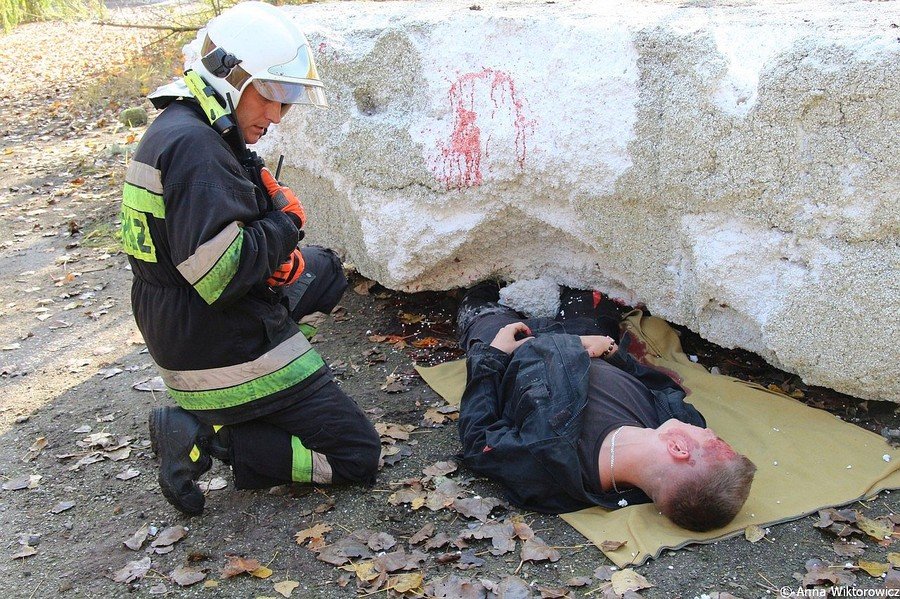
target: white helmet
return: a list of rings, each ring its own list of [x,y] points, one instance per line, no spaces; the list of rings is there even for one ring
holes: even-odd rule
[[[295,25],[277,8],[263,2],[249,1],[238,4],[211,20],[207,26],[199,57],[187,67],[196,72],[224,98],[229,94],[236,108],[247,85],[252,82],[260,94],[267,99],[285,104],[309,104],[324,108],[328,105],[308,41]]]

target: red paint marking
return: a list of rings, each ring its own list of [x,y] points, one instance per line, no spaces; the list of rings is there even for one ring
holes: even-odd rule
[[[478,117],[476,110],[476,91],[489,84],[489,96],[493,106],[489,116],[493,120],[498,108],[507,105],[507,97],[512,111],[513,123],[515,130],[515,154],[519,168],[523,170],[527,148],[527,134],[533,125],[525,116],[523,102],[517,94],[515,84],[509,74],[502,71],[485,68],[481,72],[462,74],[449,88],[449,97],[452,111],[454,115],[454,125],[448,144],[440,143],[439,148],[442,163],[439,167],[440,175],[436,175],[446,186],[448,190],[480,185],[483,181],[481,162],[483,156],[488,156],[490,138],[486,139],[483,146],[481,131],[477,123]]]

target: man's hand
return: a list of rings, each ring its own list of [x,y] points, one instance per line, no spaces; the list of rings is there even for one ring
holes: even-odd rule
[[[500,350],[507,354],[511,354],[523,344],[533,338],[530,328],[522,322],[516,322],[505,326],[500,329],[493,340],[490,345],[495,348]],[[519,334],[529,335],[523,339],[518,340],[514,337]]]
[[[298,229],[300,229],[306,224],[306,217],[304,209],[299,200],[294,193],[289,187],[280,185],[268,169],[264,167],[261,170],[261,179],[274,203],[275,207],[285,213],[292,217]]]
[[[303,271],[305,264],[303,257],[299,249],[295,249],[292,253],[287,261],[280,266],[276,270],[267,280],[267,284],[272,287],[289,285],[295,282],[299,278]]]
[[[619,348],[613,338],[606,336],[593,335],[589,336],[580,336],[581,344],[588,353],[590,358],[606,358],[612,355]]]

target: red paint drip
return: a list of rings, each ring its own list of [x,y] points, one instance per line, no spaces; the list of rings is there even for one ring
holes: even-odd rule
[[[517,94],[515,84],[509,74],[502,71],[485,68],[480,72],[463,74],[449,88],[450,107],[454,115],[454,125],[448,144],[440,143],[439,148],[442,163],[439,167],[440,173],[437,178],[445,183],[448,190],[480,185],[483,181],[481,158],[489,154],[489,138],[482,143],[481,131],[477,123],[478,117],[476,110],[476,91],[489,87],[489,95],[493,108],[490,113],[490,120],[494,119],[498,108],[505,106],[511,109],[512,125],[515,130],[515,156],[520,169],[524,168],[527,134],[533,125],[525,116],[523,103]]]

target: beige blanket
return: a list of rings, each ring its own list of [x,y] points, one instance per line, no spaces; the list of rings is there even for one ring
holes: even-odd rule
[[[788,397],[734,378],[710,374],[705,368],[691,362],[682,350],[677,334],[665,321],[633,311],[624,322],[639,341],[631,346],[632,353],[645,353],[646,362],[675,373],[688,393],[688,400],[702,412],[713,430],[756,463],[758,469],[748,501],[730,526],[706,533],[695,533],[675,526],[650,504],[632,506],[612,511],[596,507],[560,516],[599,547],[604,541],[627,541],[620,549],[604,553],[619,566],[642,564],[665,549],[676,549],[691,543],[707,543],[743,532],[748,525],[764,526],[796,519],[822,508],[845,504],[871,496],[882,490],[900,488],[900,450],[892,449],[881,436],[843,421],[828,412],[812,408]],[[467,379],[464,360],[429,368],[416,367],[428,384],[450,404],[458,405]]]

